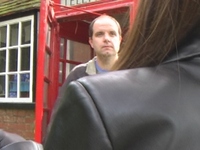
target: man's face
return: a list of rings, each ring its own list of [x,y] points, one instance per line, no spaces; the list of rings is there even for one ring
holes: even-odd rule
[[[89,38],[89,42],[91,46],[94,50],[97,56],[102,56],[107,57],[114,56],[114,57],[118,55],[118,52],[120,48],[121,38],[118,31],[118,27],[115,21],[108,17],[102,17],[97,20],[96,21],[93,26],[93,33],[92,37]]]

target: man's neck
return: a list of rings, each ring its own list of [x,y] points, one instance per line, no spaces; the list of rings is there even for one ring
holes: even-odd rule
[[[99,66],[100,67],[105,70],[110,70],[116,61],[118,57],[97,57],[96,60]]]

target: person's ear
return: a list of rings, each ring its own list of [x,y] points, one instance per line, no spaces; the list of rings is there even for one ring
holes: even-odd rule
[[[92,48],[93,48],[93,42],[91,37],[89,37],[89,43]]]
[[[122,36],[120,36],[120,44],[122,41]]]

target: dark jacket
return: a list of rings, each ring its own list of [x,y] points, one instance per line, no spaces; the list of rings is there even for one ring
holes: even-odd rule
[[[96,57],[94,57],[94,58],[85,63],[81,64],[78,65],[73,68],[70,73],[67,77],[62,86],[59,92],[59,94],[54,105],[53,112],[55,108],[56,110],[57,108],[57,104],[58,106],[61,98],[62,100],[63,94],[64,94],[66,89],[70,82],[75,81],[78,79],[83,77],[97,74],[97,71],[95,65],[95,61]]]
[[[82,77],[89,76],[89,75],[93,75],[97,74],[96,68],[95,65],[95,61],[96,57],[94,57],[94,58],[85,63],[77,65],[78,66],[75,66],[67,77],[67,78],[64,83],[63,85],[64,87],[68,85],[71,81],[74,81]]]
[[[161,64],[155,67],[142,68],[119,71],[82,78],[77,81],[71,82],[67,89],[54,118],[53,118],[50,132],[47,139],[44,150],[196,150],[200,149],[200,36],[196,35],[189,38],[177,48],[176,53],[172,54]]]
[[[97,74],[97,71],[95,66],[95,62],[96,56],[94,58],[85,63],[81,64],[78,65],[73,68],[70,73],[67,77],[62,86],[59,92],[59,94],[54,104],[54,107],[53,108],[51,118],[53,114],[54,116],[54,110],[57,109],[58,106],[60,102],[60,99],[62,99],[63,95],[64,94],[66,89],[70,82],[75,81],[78,79],[83,77]],[[44,141],[45,139],[47,137],[44,137]]]
[[[25,141],[25,139],[19,135],[14,133],[7,132],[1,129],[0,130],[0,149],[3,147],[12,143],[18,142]]]

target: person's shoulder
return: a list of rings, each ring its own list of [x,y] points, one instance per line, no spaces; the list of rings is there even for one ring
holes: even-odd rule
[[[158,72],[156,73],[156,68],[152,67],[146,67],[144,68],[129,69],[125,70],[112,71],[105,73],[94,75],[96,76],[85,77],[78,80],[80,82],[89,82],[87,81],[96,82],[98,80],[100,80],[102,82],[113,82],[111,81],[116,80],[118,82],[125,80],[132,80],[139,79],[144,77],[144,78],[148,76],[151,77],[151,75],[155,75],[156,74],[158,75]]]
[[[87,76],[86,69],[87,63],[82,63],[84,64],[80,64],[74,67],[69,74],[68,74],[64,84],[68,85],[71,81],[74,81],[82,77],[83,77]]]
[[[84,63],[80,64],[74,67],[71,71],[71,72],[75,72],[79,70],[85,69],[87,65],[87,63]]]
[[[85,74],[87,63],[82,63],[84,64],[80,64],[74,67],[71,71],[68,76],[72,76],[76,75],[77,76],[78,75],[79,77],[79,74]]]
[[[158,67],[149,67],[130,69],[117,71],[113,71],[106,73],[98,74],[94,76],[84,77],[80,79],[76,80],[85,87],[99,88],[100,87],[114,87],[116,90],[116,87],[121,87],[120,90],[125,90],[123,89],[127,87],[132,88],[141,88],[149,86],[150,87],[156,84],[162,86],[164,80],[168,82],[165,84],[169,84],[175,80],[174,74],[175,68],[174,69],[169,66],[164,66],[162,65]]]
[[[71,76],[74,75],[78,75],[78,77],[81,72],[81,77],[83,72],[83,76],[87,76],[86,69],[88,66],[89,65],[94,62],[94,58],[85,63],[80,64],[74,67],[71,71],[69,75]]]

